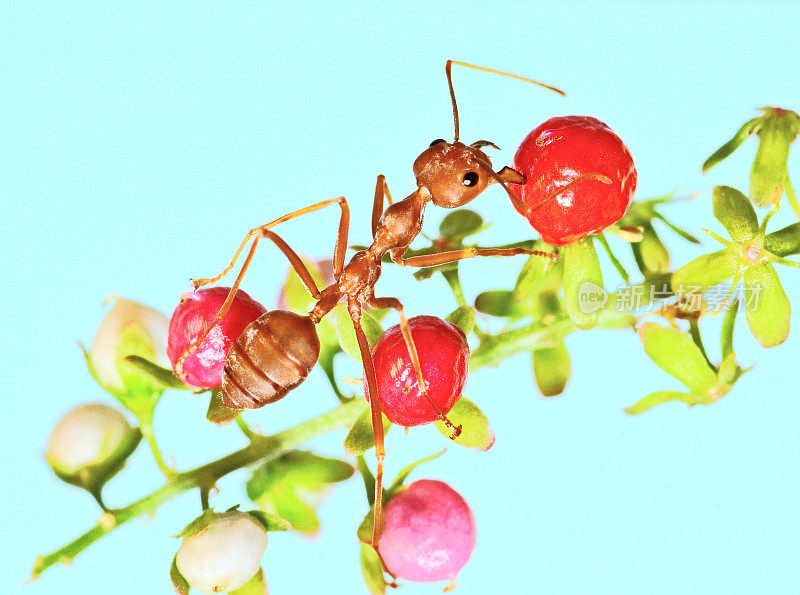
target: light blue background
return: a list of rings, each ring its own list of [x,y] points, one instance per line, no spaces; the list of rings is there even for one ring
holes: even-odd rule
[[[351,242],[366,242],[374,176],[384,172],[396,197],[412,190],[411,162],[433,138],[453,136],[443,65],[448,57],[528,75],[567,89],[566,99],[515,81],[462,69],[454,72],[465,141],[485,137],[503,147],[494,163],[509,164],[523,135],[549,116],[574,113],[596,115],[623,137],[635,159],[639,175],[638,198],[700,190],[700,199],[669,211],[689,229],[721,228],[711,217],[710,189],[722,182],[745,189],[755,141],[702,178],[700,163],[763,104],[800,108],[796,3],[433,3],[429,4],[85,3],[4,2],[0,8],[0,195],[2,201],[3,391],[2,592],[26,580],[34,555],[52,550],[85,530],[97,516],[90,497],[55,480],[41,456],[50,428],[63,413],[83,400],[110,399],[88,376],[75,340],[90,342],[109,293],[121,294],[170,312],[190,277],[217,273],[248,228],[315,201],[345,193],[353,211]],[[633,419],[621,410],[649,392],[679,386],[647,359],[632,332],[588,332],[569,337],[574,372],[566,396],[546,401],[536,393],[526,355],[471,376],[465,393],[486,411],[497,433],[497,445],[486,454],[452,448],[418,475],[445,479],[468,499],[478,520],[478,543],[456,593],[737,593],[798,591],[798,418],[798,335],[767,353],[741,326],[735,343],[743,366],[757,364],[728,397],[709,408],[670,404]],[[23,593],[170,593],[167,572],[178,541],[169,538],[199,511],[199,498],[192,492],[163,507],[152,522],[131,522],[82,554],[71,568],[55,567]],[[272,534],[264,562],[272,593],[364,593],[354,531],[365,510],[362,488],[355,479],[337,489],[322,508],[323,530],[316,539]],[[164,450],[186,469],[243,444],[235,428],[218,429],[204,422],[205,399],[169,392],[158,407],[156,426]],[[266,431],[280,430],[335,405],[318,371],[285,401],[247,416]],[[455,305],[440,277],[418,285],[407,271],[387,265],[378,293],[402,297],[410,314],[446,314]],[[327,211],[284,226],[285,237],[297,250],[317,258],[331,255],[337,214]],[[482,241],[500,243],[531,237],[531,231],[496,187],[473,204],[494,224]],[[142,447],[107,491],[108,504],[119,506],[156,488],[160,480],[148,451]],[[446,446],[443,438],[431,428],[389,435],[389,477],[408,462]],[[511,287],[521,260],[466,262],[461,271],[469,298],[486,288]],[[281,256],[266,246],[244,285],[258,300],[272,304],[286,269]],[[244,471],[225,479],[213,504],[220,508],[244,501]],[[700,253],[665,231],[679,264]],[[341,455],[342,431],[314,444],[323,454]],[[786,289],[798,305],[800,271],[781,269]],[[712,357],[716,357],[718,319],[706,325]],[[438,593],[443,585],[408,585],[404,593]],[[444,212],[430,207],[426,228],[433,233]],[[358,375],[356,365],[342,362],[340,375]],[[774,226],[793,221],[786,208]],[[800,180],[796,154],[790,171]]]

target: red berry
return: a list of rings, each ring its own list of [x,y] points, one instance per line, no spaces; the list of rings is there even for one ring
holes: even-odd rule
[[[558,246],[570,244],[592,234],[598,233],[621,218],[629,206],[636,186],[637,176],[631,155],[619,137],[603,122],[589,116],[563,116],[549,119],[531,132],[523,141],[515,155],[514,168],[525,175],[527,180],[523,186],[511,185],[512,190],[530,210],[525,212],[515,205],[547,243]],[[554,194],[580,177],[599,173],[611,180],[610,184],[597,178],[582,180],[560,193]]]
[[[436,421],[440,417],[428,401],[436,405],[442,414],[447,414],[460,396],[466,381],[469,349],[464,333],[455,325],[433,316],[418,316],[409,319],[409,324],[419,358],[424,379],[428,385],[427,396],[420,393],[417,377],[399,325],[389,328],[375,344],[372,351],[382,411],[392,423],[408,427]]]
[[[432,480],[420,480],[413,483],[389,500],[384,512],[385,526],[378,548],[386,566],[395,576],[417,582],[431,582],[448,579],[454,582],[458,573],[468,560],[476,542],[475,520],[471,510],[463,498],[444,482]]]
[[[212,330],[203,342],[183,363],[181,379],[191,386],[206,389],[219,387],[221,383],[221,376],[229,350],[244,329],[253,321],[266,312],[266,308],[240,289],[236,294],[228,312]],[[180,357],[199,337],[209,326],[219,311],[229,292],[230,287],[216,287],[184,293],[170,320],[167,353],[173,368]]]

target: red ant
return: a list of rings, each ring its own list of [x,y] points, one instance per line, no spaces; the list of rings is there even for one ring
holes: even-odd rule
[[[284,253],[306,288],[317,302],[307,316],[279,310],[268,312],[245,329],[230,351],[222,376],[221,399],[226,407],[239,410],[257,408],[281,398],[304,380],[317,361],[320,348],[315,325],[341,301],[345,301],[357,338],[369,394],[377,463],[372,544],[377,551],[380,535],[383,464],[385,456],[383,427],[374,368],[369,344],[360,323],[363,307],[396,309],[399,315],[401,329],[423,394],[428,390],[401,301],[393,297],[375,297],[374,287],[381,273],[381,258],[388,252],[393,262],[403,266],[429,267],[478,256],[511,256],[521,254],[535,254],[554,259],[556,254],[520,248],[478,249],[474,247],[428,255],[402,257],[421,230],[424,210],[428,202],[449,209],[460,207],[472,201],[492,183],[501,184],[513,202],[520,205],[519,200],[506,184],[524,184],[524,176],[508,166],[494,172],[490,159],[481,149],[486,146],[497,148],[493,143],[482,139],[467,146],[459,141],[459,119],[451,75],[453,63],[530,82],[562,94],[559,89],[519,76],[448,59],[445,69],[452,103],[455,132],[454,142],[437,139],[415,159],[413,166],[417,189],[403,200],[393,203],[383,174],[377,177],[372,214],[373,243],[365,250],[359,251],[345,265],[345,252],[348,245],[349,209],[345,196],[326,200],[295,211],[249,231],[228,266],[217,277],[192,280],[195,288],[218,281],[232,269],[248,242],[253,239],[249,252],[224,304],[210,326],[176,362],[175,369],[181,376],[182,362],[205,338],[213,326],[226,314],[261,239],[268,238]],[[307,267],[287,243],[270,229],[278,224],[334,204],[340,205],[341,213],[333,259],[334,282],[320,291]],[[462,427],[453,425],[442,412],[436,411],[456,438]],[[390,204],[384,212],[384,198]]]

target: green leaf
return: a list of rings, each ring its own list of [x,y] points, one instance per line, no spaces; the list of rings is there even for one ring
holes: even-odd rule
[[[513,298],[513,294],[511,290],[493,290],[483,292],[476,297],[475,302],[475,309],[480,312],[486,314],[499,317],[508,317],[519,316],[522,314],[517,308]]]
[[[268,591],[263,571],[261,567],[256,574],[244,585],[238,589],[229,592],[229,595],[268,595]]]
[[[668,271],[670,266],[670,256],[668,251],[655,230],[650,223],[642,226],[642,238],[640,242],[631,243],[631,248],[638,267],[644,276],[654,273],[663,273]]]
[[[387,501],[402,487],[409,474],[420,465],[426,462],[428,462],[440,456],[447,450],[443,449],[442,451],[416,461],[406,466],[397,476],[389,488],[385,492],[385,497]]]
[[[476,234],[488,228],[489,224],[484,224],[482,217],[477,213],[468,209],[458,209],[447,214],[443,219],[440,225],[439,230],[441,236],[455,243],[459,243],[465,238]]]
[[[683,295],[691,293],[703,293],[709,288],[718,284],[730,278],[737,272],[737,259],[735,254],[726,249],[699,257],[685,265],[673,273],[671,283],[673,291]]]
[[[464,334],[467,335],[472,331],[475,325],[475,309],[471,306],[467,305],[463,305],[458,307],[445,318],[446,321],[450,322],[461,329]]]
[[[477,406],[462,395],[447,415],[448,419],[456,426],[460,425],[462,429],[460,435],[451,441],[460,445],[485,451],[491,448],[495,441],[495,435],[485,415]],[[443,421],[436,421],[434,425],[444,435],[450,439],[452,433]]]
[[[345,461],[321,456],[309,451],[294,450],[286,453],[277,459],[266,463],[261,469],[267,471],[271,469],[279,472],[297,485],[312,487],[322,483],[329,484],[341,482],[346,480],[353,476],[355,469],[351,464]]]
[[[563,341],[558,340],[554,346],[532,350],[533,369],[536,383],[543,396],[547,397],[559,395],[563,392],[570,376],[571,366],[570,358]]]
[[[215,514],[212,508],[210,508],[203,511],[203,513],[187,525],[176,535],[174,537],[190,538],[195,536],[208,526],[211,520]]]
[[[375,488],[376,480],[363,455],[357,455],[357,469],[362,477],[368,502],[371,507],[374,503],[375,497]]]
[[[711,155],[703,164],[702,169],[704,173],[712,167],[733,153],[746,138],[758,130],[760,124],[763,118],[759,117],[751,120],[744,124],[731,140],[726,143]]]
[[[701,351],[690,336],[672,327],[666,327],[650,322],[641,326],[638,332],[646,353],[656,364],[672,376],[679,380],[694,392],[701,392],[705,391],[716,382],[716,370],[712,370],[707,363]]]
[[[368,407],[356,420],[345,439],[344,444],[344,448],[347,453],[351,455],[359,455],[374,447],[374,438],[372,424],[371,411]],[[392,425],[384,415],[382,416],[384,435],[388,433]]]
[[[513,291],[514,295],[514,301],[519,302],[523,301],[530,295],[535,294],[541,291],[541,286],[546,274],[555,266],[551,259],[536,255],[530,255],[520,271]],[[543,242],[537,242],[532,249],[549,252],[554,251],[554,247]],[[553,289],[555,292],[558,288]]]
[[[345,304],[341,303],[334,308],[332,312],[335,330],[340,344],[342,348],[345,352],[356,360],[361,361],[361,356],[354,328],[346,308]],[[373,345],[383,333],[383,328],[371,312],[363,310],[362,315],[361,324],[370,345]]]
[[[577,327],[585,330],[593,327],[598,323],[599,312],[605,304],[607,296],[603,288],[603,280],[598,258],[591,239],[585,238],[577,242],[567,246],[563,249],[564,271],[563,286],[567,312]]]
[[[601,245],[610,261],[626,284],[629,284],[630,278],[625,268],[613,252],[604,234],[601,232],[595,236],[597,240]]]
[[[700,245],[701,241],[696,237],[690,233],[683,229],[675,225],[659,213],[655,213],[654,219],[657,219],[661,221],[674,232],[681,237],[686,240],[692,243]]]
[[[190,586],[188,582],[181,574],[177,567],[177,554],[173,559],[170,571],[170,578],[177,595],[189,595],[190,591]]]
[[[749,199],[739,191],[729,186],[716,186],[713,190],[713,209],[714,215],[725,227],[734,241],[743,242],[751,240],[756,234],[758,230],[758,219]]]
[[[800,221],[765,236],[765,249],[772,253],[782,257],[800,254]]]
[[[165,389],[188,390],[197,390],[187,385],[177,378],[171,370],[164,368],[145,358],[137,355],[129,355],[124,358],[124,363],[152,382],[156,386]]]
[[[308,313],[309,306],[316,302],[315,301],[303,284],[299,276],[294,269],[290,267],[288,273],[286,282],[284,286],[284,296],[289,310],[304,315]],[[304,258],[302,260],[308,269],[318,288],[322,289],[328,285],[327,280],[323,278],[318,265],[312,261]]]
[[[130,324],[121,331],[116,356],[116,364],[125,387],[123,391],[113,393],[121,403],[139,418],[147,417],[151,415],[164,389],[149,377],[143,375],[127,363],[127,358],[134,355],[150,360],[154,355],[151,338],[143,327],[137,324]]]
[[[721,335],[721,352],[723,360],[734,353],[733,346],[733,336],[736,316],[739,308],[739,301],[735,299],[732,304],[729,305],[724,317]]]
[[[218,425],[224,425],[229,423],[234,420],[236,416],[240,414],[242,410],[228,408],[222,404],[220,389],[212,390],[206,417],[208,421]]]
[[[246,485],[247,495],[261,510],[287,522],[293,530],[309,534],[315,533],[319,528],[319,522],[314,509],[324,497],[333,483],[344,481],[353,475],[355,469],[347,462],[320,456],[308,451],[289,451],[276,459],[268,461],[255,470]]]
[[[633,415],[641,413],[657,405],[670,401],[681,401],[690,404],[697,404],[698,398],[695,394],[672,391],[657,391],[645,397],[632,406],[625,409],[626,413]]]
[[[357,529],[357,536],[360,542],[364,544],[371,544],[374,525],[374,502],[370,503],[370,508]]]
[[[769,206],[777,202],[783,194],[783,185],[787,176],[787,163],[791,144],[796,135],[786,118],[767,117],[758,133],[760,141],[752,167],[750,179],[750,197],[756,205],[763,207]]]
[[[274,514],[268,513],[262,510],[253,510],[245,512],[261,524],[266,531],[288,531],[292,529],[292,525],[286,520]]]
[[[762,346],[771,347],[781,344],[786,340],[789,332],[791,306],[787,296],[779,281],[778,276],[772,264],[766,262],[746,268],[744,274],[744,281],[747,293],[747,302],[745,308],[745,315],[752,333]]]
[[[373,595],[382,595],[385,593],[387,584],[385,580],[382,563],[377,552],[369,545],[362,543],[361,548],[360,561],[361,567],[365,582],[369,591]]]
[[[723,385],[729,387],[733,385],[736,381],[744,372],[736,363],[735,358],[735,353],[731,352],[724,356],[720,364],[718,375],[719,379]]]
[[[92,362],[91,355],[82,342],[78,341],[78,345],[82,352],[88,369],[92,377],[98,385],[103,386],[102,382],[98,376],[96,371]],[[106,390],[116,397],[117,395],[109,389],[107,387]]]

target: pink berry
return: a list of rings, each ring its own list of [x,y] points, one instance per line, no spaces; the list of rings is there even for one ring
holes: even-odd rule
[[[247,326],[266,312],[266,308],[240,289],[235,296],[230,309],[220,322],[213,328],[201,345],[186,358],[182,367],[181,379],[189,385],[203,389],[216,388],[221,385],[221,376],[228,353],[232,345]],[[170,320],[167,353],[174,370],[179,358],[199,337],[209,326],[219,311],[229,292],[230,287],[216,287],[184,293]]]
[[[448,413],[460,396],[466,381],[469,349],[464,333],[455,325],[433,316],[419,316],[408,319],[409,324],[419,358],[424,378],[428,386],[427,396],[420,393],[417,376],[399,325],[389,328],[375,344],[372,351],[378,387],[378,393],[382,411],[392,423],[408,427],[435,421],[440,418],[432,403],[444,414]]]
[[[476,542],[476,530],[474,517],[470,508],[463,498],[444,482],[433,480],[420,480],[413,483],[389,500],[384,512],[385,524],[379,547],[380,553],[388,569],[398,577],[417,582],[432,582],[442,580],[455,581],[458,573],[468,560]]]

